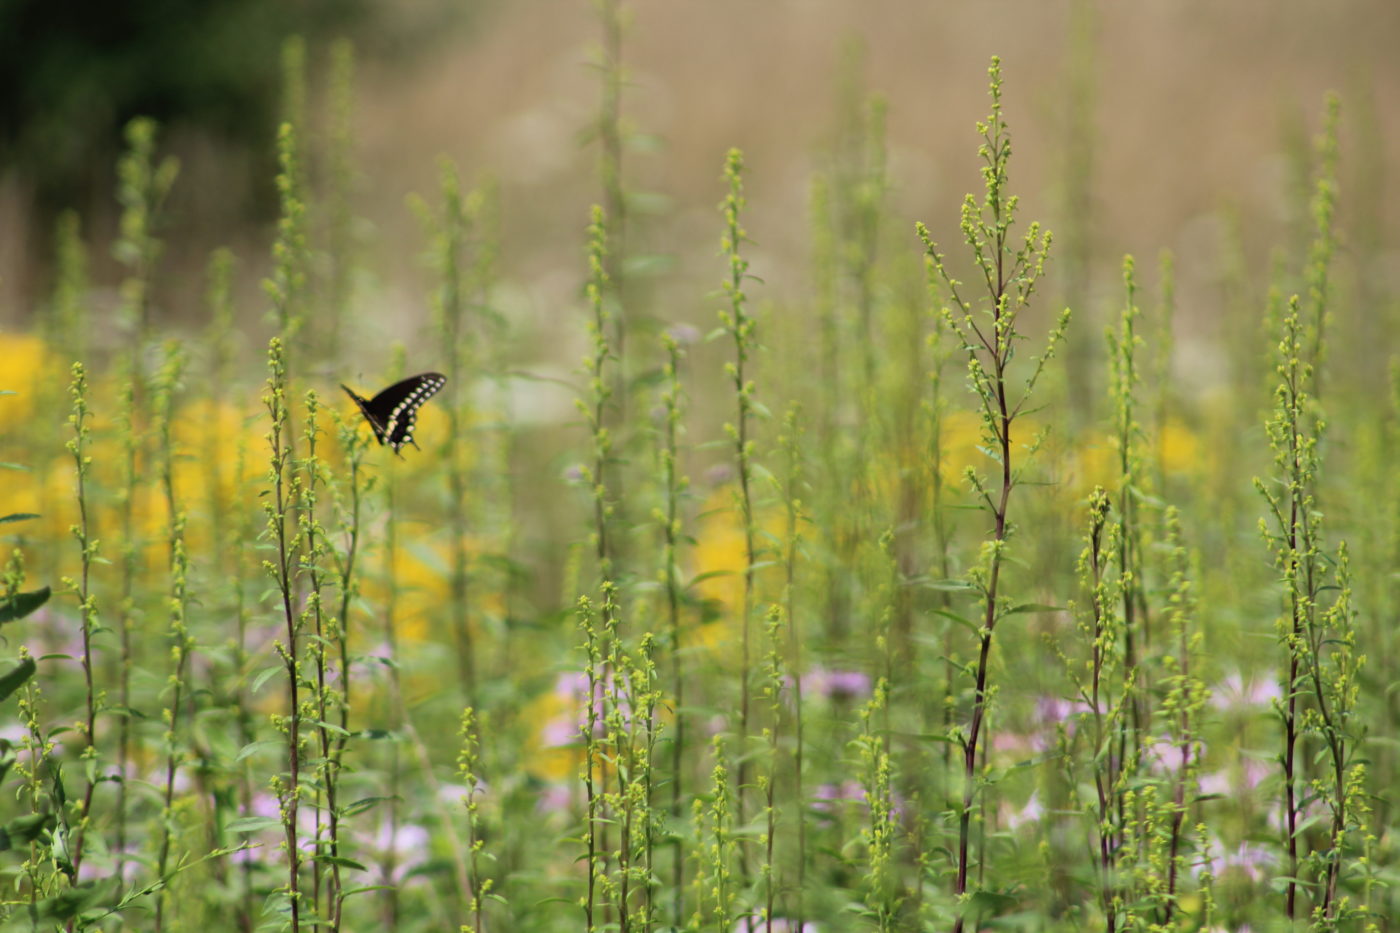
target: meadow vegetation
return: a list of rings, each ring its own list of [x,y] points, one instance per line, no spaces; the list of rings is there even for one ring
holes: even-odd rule
[[[81,218],[57,224],[52,289],[24,332],[0,333],[0,519],[4,524],[0,865],[5,929],[817,931],[821,930],[1390,930],[1399,911],[1395,808],[1400,529],[1400,372],[1382,389],[1360,375],[1377,348],[1356,345],[1360,314],[1388,339],[1388,317],[1337,283],[1340,103],[1329,98],[1309,147],[1299,236],[1276,249],[1268,295],[1226,294],[1220,311],[1243,319],[1231,392],[1204,398],[1178,384],[1173,256],[1125,257],[1105,334],[1051,301],[1061,244],[1020,210],[1002,62],[988,69],[989,115],[965,134],[982,167],[958,215],[894,224],[880,99],[853,91],[810,198],[811,271],[800,302],[775,302],[752,258],[745,189],[759,184],[735,149],[716,165],[712,318],[679,322],[651,303],[656,263],[627,180],[621,9],[603,1],[598,206],[581,218],[574,328],[588,348],[572,379],[575,422],[541,431],[519,408],[511,322],[497,308],[500,199],[490,182],[467,186],[444,160],[439,190],[416,197],[433,297],[419,340],[386,351],[356,289],[369,257],[354,237],[353,58],[344,44],[329,57],[328,115],[309,113],[304,49],[289,42],[277,156],[280,209],[260,321],[233,304],[239,261],[225,249],[210,256],[199,322],[166,327],[150,298],[162,270],[163,206],[179,175],[151,120],[132,121],[118,172],[120,293],[114,327],[98,318]],[[400,458],[378,444],[336,383],[367,393],[425,369],[448,375]],[[553,489],[520,481],[525,459],[552,464]],[[1073,271],[1084,231],[1069,230],[1068,264]]]

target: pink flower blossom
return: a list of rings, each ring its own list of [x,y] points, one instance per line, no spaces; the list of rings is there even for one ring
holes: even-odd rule
[[[573,794],[571,788],[564,784],[547,784],[539,793],[536,803],[536,812],[544,814],[559,813],[568,813],[573,804]]]
[[[1227,710],[1250,706],[1265,706],[1283,698],[1277,679],[1271,676],[1250,679],[1246,681],[1240,672],[1234,671],[1229,674],[1212,689],[1211,705],[1216,709]]]
[[[1277,864],[1277,856],[1264,846],[1241,842],[1233,851],[1225,851],[1218,845],[1211,846],[1211,854],[1207,863],[1197,865],[1192,869],[1195,875],[1201,874],[1207,864],[1215,877],[1219,878],[1231,872],[1243,874],[1249,881],[1258,883],[1266,877],[1265,870]]]
[[[381,820],[373,833],[358,832],[354,834],[356,841],[378,861],[378,883],[398,886],[403,885],[413,871],[427,862],[430,854],[431,835],[426,828],[418,824],[405,822],[395,825],[386,818]]]
[[[1150,770],[1158,773],[1173,774],[1180,770],[1182,763],[1182,750],[1179,740],[1170,736],[1164,736],[1143,749],[1144,760]],[[1197,751],[1197,743],[1187,745],[1187,755],[1195,755]]]
[[[1014,830],[1026,825],[1037,825],[1044,815],[1045,811],[1038,798],[1038,792],[1034,792],[1023,808],[1012,810],[1009,804],[1003,803],[1000,811],[1002,823],[1009,828]]]
[[[869,803],[867,789],[859,782],[848,780],[838,785],[832,784],[822,784],[815,788],[811,800],[812,809],[827,815],[833,815],[844,805],[860,804],[864,808],[868,809]],[[904,802],[898,794],[893,794],[890,803],[891,807],[890,818],[896,823],[904,818]]]
[[[838,785],[832,784],[821,784],[813,790],[813,808],[831,811],[836,803],[845,802],[860,801],[864,800],[864,789],[858,782],[847,780]]]
[[[668,328],[666,332],[675,342],[679,346],[684,347],[698,343],[703,336],[700,330],[692,325],[684,323],[677,323]]]
[[[1255,790],[1270,773],[1270,768],[1263,762],[1249,759],[1244,761],[1238,769],[1229,768],[1203,775],[1200,780],[1200,789],[1203,794],[1224,796],[1243,793]]]

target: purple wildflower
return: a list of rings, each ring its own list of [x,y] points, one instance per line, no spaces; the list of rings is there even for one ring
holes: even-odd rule
[[[871,677],[863,672],[848,670],[831,670],[818,666],[809,671],[804,680],[804,687],[809,688],[812,693],[823,696],[835,701],[848,701],[863,698],[871,693]]]

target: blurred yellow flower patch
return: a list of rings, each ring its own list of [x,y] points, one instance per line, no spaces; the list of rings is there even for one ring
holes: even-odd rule
[[[39,336],[0,332],[0,390],[15,392],[13,396],[0,396],[0,438],[8,438],[19,432],[21,424],[34,414],[36,397],[44,379],[52,377],[57,365],[56,359]]]
[[[1215,457],[1203,447],[1198,436],[1185,422],[1178,418],[1168,418],[1156,440],[1155,451],[1166,477],[1209,475]]]
[[[984,436],[984,426],[981,418],[975,411],[957,410],[945,413],[941,419],[939,443],[941,456],[938,467],[943,483],[962,487],[966,468],[971,467],[983,476],[1000,469],[986,451],[988,444]],[[1016,418],[1012,424],[1013,464],[1016,458],[1024,458],[1026,445],[1034,443],[1044,426],[1033,418],[1022,415]]]
[[[527,740],[524,757],[526,769],[532,776],[542,780],[555,782],[570,780],[576,777],[583,762],[584,754],[578,725],[584,712],[582,698],[573,696],[557,687],[529,701],[521,710],[522,721],[533,725]]]
[[[451,572],[452,551],[448,542],[406,541],[416,526],[406,523],[399,530],[398,544],[392,562],[395,605],[395,630],[397,638],[409,643],[432,642],[451,645],[455,636],[449,629],[451,621]],[[367,566],[361,585],[362,598],[382,614],[386,609],[390,596],[388,562],[381,551]],[[503,615],[505,610],[502,593],[469,584],[468,592],[469,608],[467,618],[473,636],[479,639],[483,631],[481,614]],[[472,563],[483,549],[480,541],[467,539],[468,573],[472,572]],[[362,637],[378,639],[381,631],[364,632]],[[362,634],[351,630],[352,640],[359,640]]]
[[[740,612],[743,598],[747,557],[743,523],[736,485],[726,484],[714,490],[706,500],[698,520],[692,557],[694,593],[719,611],[719,618],[685,626],[681,634],[682,648],[698,648],[711,655],[722,654],[738,646],[741,635]],[[765,509],[758,515],[755,544],[758,562],[770,564],[756,571],[751,623],[753,632],[759,631],[761,607],[776,595],[778,568],[773,562],[773,548],[785,533],[785,518],[778,509]]]

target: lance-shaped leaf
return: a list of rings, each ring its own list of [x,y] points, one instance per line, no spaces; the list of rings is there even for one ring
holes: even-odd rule
[[[48,586],[36,591],[15,593],[10,598],[0,601],[0,624],[7,623],[24,617],[34,612],[46,603],[51,595],[51,590]]]

